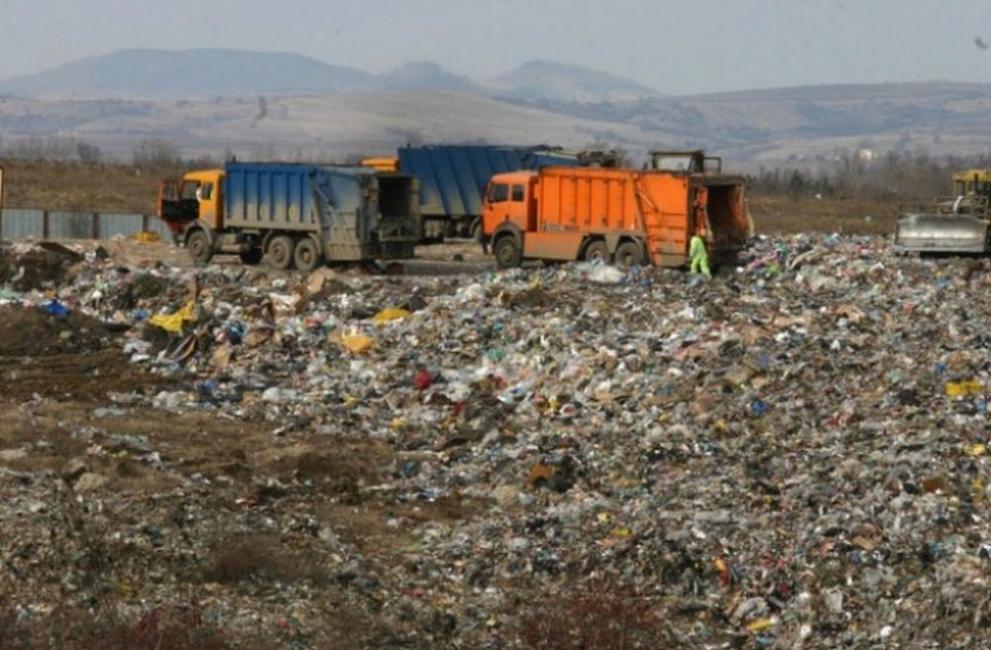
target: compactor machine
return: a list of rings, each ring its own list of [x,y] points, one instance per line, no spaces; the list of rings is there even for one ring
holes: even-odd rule
[[[907,212],[902,215],[897,224],[895,236],[895,247],[898,252],[907,253],[985,254],[991,251],[989,244],[989,200],[991,196],[991,169],[971,169],[953,174],[955,196],[938,198],[931,209]]]

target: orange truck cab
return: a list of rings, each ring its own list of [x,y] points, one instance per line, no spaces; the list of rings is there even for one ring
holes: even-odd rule
[[[687,264],[690,237],[704,229],[710,257],[715,264],[735,256],[745,245],[752,231],[744,200],[743,178],[703,169],[701,160],[675,169],[644,170],[582,167],[544,167],[537,171],[505,173],[493,176],[488,184],[483,209],[483,229],[500,268],[517,266],[527,259],[555,261],[599,260],[625,266],[637,265],[680,266]]]

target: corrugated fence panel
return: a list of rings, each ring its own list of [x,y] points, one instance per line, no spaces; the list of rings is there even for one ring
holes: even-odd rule
[[[94,217],[96,220],[97,232],[100,239],[111,239],[116,236],[130,238],[146,229],[150,232],[158,233],[165,241],[172,242],[172,234],[165,222],[155,216],[148,216],[132,213],[49,212],[47,217],[48,223],[47,239],[92,239],[94,234]],[[45,211],[40,209],[28,209],[4,208],[0,220],[0,239],[14,240],[27,239],[45,239]]]
[[[53,212],[49,212],[48,238],[53,240],[68,239],[91,239],[93,235],[93,213],[85,212]]]
[[[0,227],[0,239],[24,239],[31,238],[42,239],[44,235],[44,211],[33,209],[3,209]]]
[[[111,239],[116,236],[121,236],[128,238],[143,231],[143,225],[144,217],[140,214],[129,214],[103,213],[98,215],[98,231],[100,239]]]

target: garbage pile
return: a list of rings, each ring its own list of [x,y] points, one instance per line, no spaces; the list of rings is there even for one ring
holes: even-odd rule
[[[210,555],[202,531],[220,529],[292,541],[294,555],[318,556],[330,586],[282,566],[258,593],[218,588],[207,599],[217,620],[259,621],[276,609],[296,612],[270,625],[292,631],[293,647],[316,647],[325,619],[303,614],[332,592],[383,628],[367,647],[520,647],[546,641],[548,647],[581,647],[580,619],[602,611],[627,619],[630,647],[981,647],[991,643],[986,592],[991,568],[989,445],[991,266],[986,260],[897,258],[881,239],[802,236],[758,239],[746,258],[708,282],[674,270],[615,268],[581,264],[446,277],[384,277],[322,270],[308,277],[277,275],[245,267],[134,269],[90,254],[64,283],[45,291],[5,290],[0,302],[34,310],[55,303],[121,332],[117,344],[129,360],[168,384],[107,397],[114,407],[264,424],[272,455],[255,458],[268,475],[188,473],[158,449],[154,430],[141,439],[99,443],[104,451],[123,448],[169,480],[175,503],[136,503],[98,479],[87,479],[84,502],[140,514],[148,564],[156,557],[182,557],[191,571]],[[53,510],[40,481],[27,488],[0,474],[8,506],[28,503],[21,527]],[[157,574],[152,584],[128,585],[148,603],[178,598],[184,578]],[[619,609],[589,604],[588,589],[604,580],[624,599]],[[317,443],[339,450],[331,461],[302,462]],[[364,517],[361,528],[341,528],[341,513]],[[224,584],[223,568],[212,567],[214,583]],[[573,606],[560,621],[550,612]]]

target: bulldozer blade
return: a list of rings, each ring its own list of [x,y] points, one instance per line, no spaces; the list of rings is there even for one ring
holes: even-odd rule
[[[908,214],[898,220],[895,238],[895,250],[901,252],[963,253],[980,254],[987,252],[988,230],[988,222],[980,217],[968,215]]]

